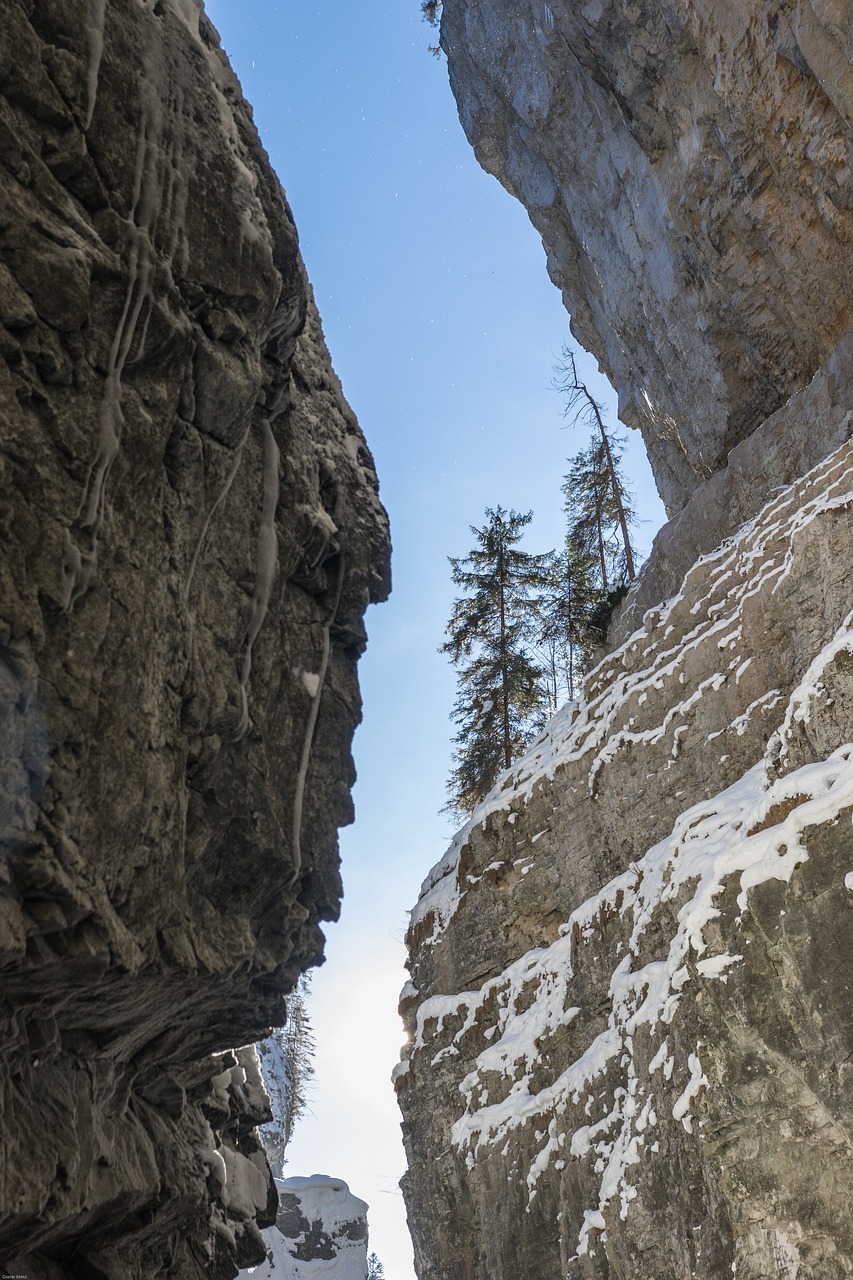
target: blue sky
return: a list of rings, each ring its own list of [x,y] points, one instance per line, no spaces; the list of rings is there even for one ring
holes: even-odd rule
[[[318,1042],[317,1077],[309,1115],[299,1124],[290,1151],[289,1174],[327,1173],[344,1178],[370,1208],[371,1245],[383,1260],[387,1280],[414,1280],[397,1180],[403,1168],[398,1115],[389,1078],[402,1039],[395,1001],[404,979],[402,936],[423,877],[443,852],[451,831],[440,813],[450,761],[455,676],[438,651],[453,597],[446,556],[464,554],[487,505],[534,511],[528,549],[549,550],[562,536],[560,484],[566,456],[586,442],[562,427],[559,396],[551,388],[553,366],[569,330],[559,295],[546,276],[544,252],[522,208],[480,169],[458,123],[444,62],[428,55],[435,35],[420,19],[418,1],[292,5],[264,0],[207,0],[206,6],[252,105],[260,134],[288,194],[335,366],[376,459],[382,495],[392,521],[394,590],[389,603],[368,612],[369,649],[360,669],[366,717],[356,737],[356,823],[341,836],[345,897],[342,922],[329,930],[326,965],[314,975],[311,1014]],[[646,549],[663,517],[639,439],[632,432],[626,460],[643,520],[638,541]],[[614,397],[587,357],[582,371],[613,412]]]

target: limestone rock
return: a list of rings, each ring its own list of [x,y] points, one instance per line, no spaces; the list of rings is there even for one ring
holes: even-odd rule
[[[361,714],[355,663],[364,646],[363,610],[388,592],[388,533],[370,453],[330,365],[288,207],[214,30],[194,1],[0,0],[3,37],[0,59],[0,507],[0,963],[2,975],[0,1253],[5,1269],[38,1280],[84,1274],[122,1280],[229,1276],[264,1255],[257,1224],[273,1221],[275,1197],[252,1127],[269,1116],[262,1089],[246,1086],[251,1065],[221,1053],[261,1038],[281,1017],[283,995],[322,953],[321,921],[336,918],[341,893],[336,828],[352,819],[350,739]]]
[[[853,327],[849,300],[851,5],[599,0],[573,6],[563,0],[445,0],[441,34],[463,124],[480,160],[529,208],[580,338],[617,382],[623,419],[643,430],[659,488],[672,514],[611,630],[612,650],[588,676],[580,702],[566,707],[495,787],[426,879],[408,931],[410,979],[400,997],[410,1041],[395,1072],[409,1167],[403,1183],[420,1280],[727,1280],[839,1280],[853,1275],[850,1217],[853,1110],[853,1023],[850,1016],[853,886],[853,560]]]
[[[809,381],[850,327],[849,279],[853,265],[853,28],[849,0],[734,4],[703,0],[445,0],[441,36],[463,126],[482,165],[522,201],[544,242],[550,276],[561,289],[579,342],[594,352],[618,390],[621,418],[643,432],[660,493],[671,513],[679,510],[696,486],[724,465],[728,452]]]
[[[853,1028],[849,1006],[853,952],[853,615],[850,596],[850,551],[853,532],[853,442],[847,441],[795,483],[780,489],[734,537],[691,567],[679,591],[589,674],[581,704],[568,706],[495,787],[425,882],[409,931],[411,979],[400,1000],[411,1042],[395,1072],[409,1165],[404,1185],[420,1280],[543,1280],[546,1276],[720,1280],[734,1273],[755,1280],[826,1279],[853,1275],[853,1234],[850,1221]]]

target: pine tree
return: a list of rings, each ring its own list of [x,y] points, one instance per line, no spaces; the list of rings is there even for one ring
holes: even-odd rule
[[[571,539],[567,539],[562,552],[552,555],[547,579],[539,601],[539,635],[537,653],[544,672],[547,714],[553,715],[565,701],[574,699],[591,654],[590,620],[600,603],[602,593],[597,584],[594,559]]]
[[[307,1009],[309,978],[303,974],[292,994],[286,998],[286,1025],[273,1031],[270,1037],[257,1046],[264,1084],[272,1104],[273,1120],[260,1127],[261,1138],[274,1175],[284,1177],[285,1153],[296,1122],[306,1108],[308,1092],[313,1074],[314,1040]]]
[[[442,649],[459,669],[457,699],[452,716],[459,728],[454,756],[456,764],[448,785],[451,809],[470,813],[490,789],[502,769],[508,768],[537,731],[544,695],[541,670],[531,656],[526,641],[537,606],[537,596],[547,578],[550,556],[527,554],[517,546],[533,516],[498,507],[486,510],[486,525],[481,529],[471,526],[477,544],[466,557],[450,558],[453,582],[467,593],[456,599],[448,626],[448,639]]]
[[[630,583],[636,576],[634,551],[629,530],[635,519],[631,506],[631,498],[620,465],[624,444],[621,438],[606,428],[602,408],[579,377],[574,352],[564,346],[555,386],[565,395],[565,415],[574,426],[579,423],[590,428],[593,438],[589,447],[571,460],[574,466],[582,462],[581,505],[585,504],[585,519],[589,522],[594,511],[590,526],[597,535],[602,587],[606,593],[617,585],[617,581]],[[605,536],[604,529],[614,530],[622,549],[615,556],[611,538]],[[615,577],[612,571],[608,582],[609,562],[616,558],[619,567]]]
[[[368,1267],[367,1280],[384,1280],[384,1269],[383,1265],[375,1252],[371,1252],[367,1260]]]

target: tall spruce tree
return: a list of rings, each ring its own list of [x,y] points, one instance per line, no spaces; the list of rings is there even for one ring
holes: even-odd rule
[[[442,648],[458,668],[458,694],[452,717],[459,728],[454,755],[455,767],[447,784],[451,809],[470,813],[491,788],[501,770],[510,766],[538,730],[544,698],[543,673],[531,654],[526,640],[535,634],[534,616],[549,570],[550,556],[525,553],[517,545],[533,516],[497,507],[486,509],[484,528],[470,527],[477,544],[466,557],[450,558],[453,582],[466,593],[455,600],[448,628],[448,638]]]

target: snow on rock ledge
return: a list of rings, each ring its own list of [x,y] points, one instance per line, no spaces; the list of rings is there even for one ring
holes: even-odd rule
[[[366,1280],[368,1235],[366,1203],[353,1195],[344,1181],[323,1175],[275,1180],[280,1197],[276,1224],[263,1233],[269,1260],[251,1271],[257,1280],[312,1280],[316,1277],[326,1277],[330,1280]]]
[[[403,1068],[395,1072],[409,1162],[405,1185],[420,1280],[466,1275],[481,1280],[636,1276],[640,1280],[718,1280],[725,1275],[842,1277],[853,1273],[853,1231],[845,1207],[852,1193],[853,1025],[849,1015],[853,933],[849,879],[853,841],[853,622],[849,585],[853,500],[853,445],[845,443],[801,479],[778,492],[731,540],[693,564],[679,591],[588,676],[583,701],[558,713],[544,734],[497,784],[426,881],[408,932],[412,981],[400,1006],[411,1036]]]

